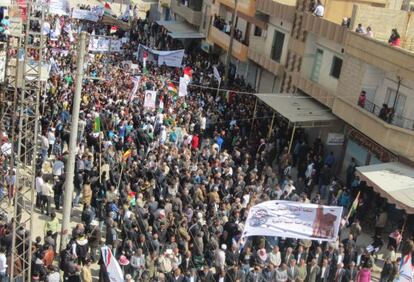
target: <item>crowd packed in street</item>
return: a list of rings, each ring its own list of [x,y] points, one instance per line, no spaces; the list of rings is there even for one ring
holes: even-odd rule
[[[170,38],[162,27],[147,20],[136,20],[130,32],[117,31],[113,35],[127,38],[122,53],[90,53],[83,83],[74,184],[73,206],[82,208],[81,218],[72,218],[79,222],[73,230],[66,248],[59,250],[58,242],[61,226],[56,214],[61,212],[63,197],[77,56],[77,44],[80,30],[96,35],[110,35],[112,27],[54,16],[42,30],[48,37],[48,59],[52,64],[45,97],[42,101],[40,166],[36,176],[36,211],[50,216],[44,227],[44,237],[35,238],[32,265],[32,281],[110,281],[101,254],[101,246],[108,246],[121,267],[125,281],[226,281],[270,282],[303,281],[316,282],[347,281],[370,282],[378,251],[383,246],[382,282],[394,281],[398,273],[402,237],[399,230],[393,231],[388,243],[383,240],[388,221],[385,201],[366,189],[361,192],[358,209],[348,217],[351,206],[362,186],[355,174],[355,161],[346,169],[346,181],[337,180],[337,156],[325,151],[321,139],[309,140],[305,131],[298,129],[290,147],[291,130],[283,120],[275,120],[271,129],[272,111],[256,101],[253,88],[240,76],[231,76],[226,90],[218,91],[213,66],[223,75],[224,69],[217,58],[195,48],[186,51],[181,69],[147,62],[145,67],[135,57],[139,43],[161,51],[183,48],[181,43]],[[339,239],[334,243],[291,238],[250,237],[243,245],[240,239],[250,207],[263,201],[280,199],[299,202],[343,206],[344,210]],[[6,222],[0,230],[0,280],[19,279],[19,261],[10,262],[12,225]],[[368,214],[378,212],[378,219],[374,218],[375,234],[372,241],[364,245],[358,239],[364,231],[362,222],[367,222]],[[188,66],[191,70],[187,96],[180,97],[174,87]],[[143,107],[146,89],[158,92],[154,110]],[[4,188],[12,195],[14,172],[10,171],[3,181]],[[92,266],[95,262],[100,265],[99,277],[92,278]],[[8,277],[11,262],[16,265],[14,277]],[[51,173],[44,171],[50,165]],[[139,83],[133,80],[139,75]],[[402,223],[394,226],[401,229]]]

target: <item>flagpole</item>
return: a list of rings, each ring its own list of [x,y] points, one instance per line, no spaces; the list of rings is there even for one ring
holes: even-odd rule
[[[84,72],[84,62],[86,50],[86,33],[82,32],[80,35],[80,39],[78,49],[77,65],[76,84],[75,82],[76,87],[73,102],[71,127],[69,145],[69,156],[65,174],[66,178],[64,192],[63,219],[62,218],[60,250],[62,250],[66,248],[70,222],[72,206],[72,202],[74,186],[74,181],[75,161],[77,149],[77,137],[79,121],[79,115],[81,99],[82,83]]]
[[[217,94],[216,92],[216,97],[218,97],[220,89],[221,83],[221,78],[218,83]]]
[[[346,218],[346,222],[348,222],[349,218],[350,217],[353,210],[353,209],[352,207],[355,201],[359,201],[360,191],[359,191],[353,203],[352,204],[350,211],[349,211],[347,216]],[[355,209],[356,211],[357,206]],[[358,206],[358,203],[357,204]]]

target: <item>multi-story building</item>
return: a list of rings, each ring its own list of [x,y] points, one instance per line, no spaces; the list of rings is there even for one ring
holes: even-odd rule
[[[339,160],[338,173],[345,174],[346,169],[352,158],[361,166],[400,161],[412,165],[414,158],[414,52],[414,24],[410,21],[413,13],[401,10],[402,0],[342,1],[330,0],[324,2],[325,12],[323,18],[314,16],[310,8],[315,4],[308,0],[275,1],[271,0],[243,0],[237,7],[236,28],[242,31],[242,38],[234,42],[232,52],[232,62],[236,67],[236,74],[243,75],[259,93],[284,93],[301,94],[317,101],[338,118],[338,122],[334,126],[321,129],[315,134],[326,141],[330,132],[344,135],[343,146],[326,146],[334,152]],[[208,40],[221,49],[224,58],[230,39],[225,30],[221,30],[212,24],[209,33]],[[217,0],[214,11],[226,22],[230,21],[235,2],[230,0]],[[401,47],[390,46],[388,42],[391,32],[395,27],[401,36]],[[354,31],[359,23],[365,31],[368,25],[374,33],[372,37]],[[357,105],[362,91],[366,93],[365,107]],[[343,23],[346,19],[351,19],[348,27]],[[389,113],[387,117],[383,117],[384,111]]]

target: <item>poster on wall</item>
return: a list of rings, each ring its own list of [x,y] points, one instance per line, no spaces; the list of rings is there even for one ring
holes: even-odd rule
[[[296,202],[275,200],[277,201],[266,201],[254,206],[250,209],[242,235],[243,238],[254,236],[269,236],[302,239],[329,241],[336,241],[338,236],[340,222],[343,208],[335,206],[325,206],[313,204],[307,204]]]
[[[338,133],[328,133],[327,139],[326,142],[327,145],[335,145],[342,146],[344,142],[344,134]]]

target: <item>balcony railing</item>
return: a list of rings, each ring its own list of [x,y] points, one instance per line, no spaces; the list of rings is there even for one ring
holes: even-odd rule
[[[366,100],[363,108],[371,113],[375,115],[384,121],[390,124],[403,128],[411,130],[414,130],[414,120],[403,116],[404,115],[395,114],[391,108],[384,109],[384,108],[370,101]]]
[[[249,46],[248,57],[253,61],[275,75],[278,76],[282,74],[284,69],[280,63],[273,60],[271,58],[268,51],[265,47],[266,41],[264,37],[255,36],[251,36],[249,42]]]
[[[191,24],[196,26],[200,26],[202,18],[202,13],[201,11],[197,11],[192,5],[186,6],[181,3],[181,1],[173,0],[171,2],[171,8],[173,12],[179,15],[185,19],[185,20]]]
[[[213,26],[210,26],[209,37],[209,41],[213,42],[219,46],[223,49],[226,50],[229,48],[230,36],[224,32]],[[248,46],[236,40],[233,40],[232,53],[232,55],[241,61],[245,62],[249,58],[247,57],[248,51]]]

